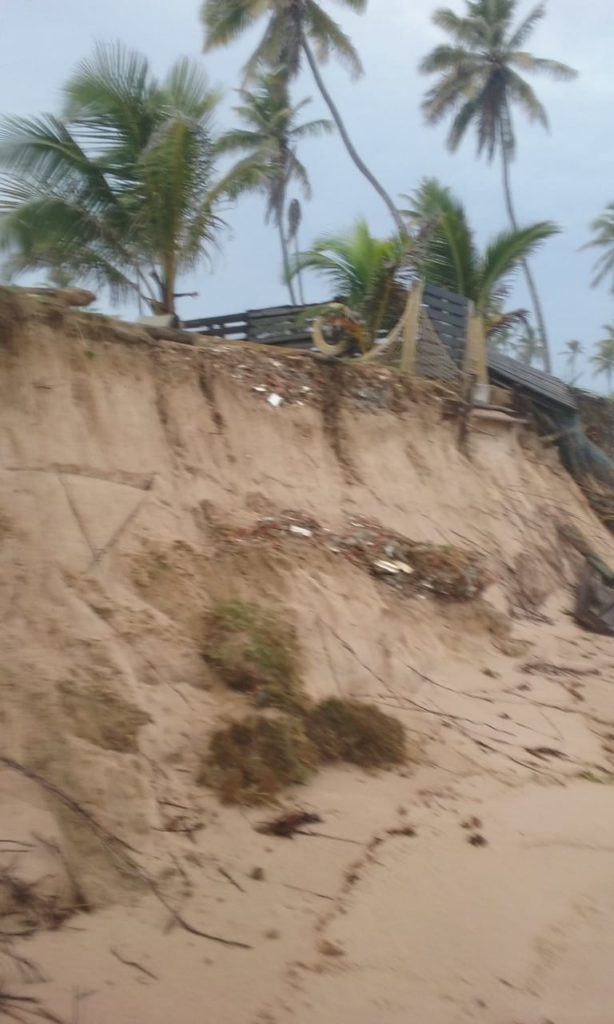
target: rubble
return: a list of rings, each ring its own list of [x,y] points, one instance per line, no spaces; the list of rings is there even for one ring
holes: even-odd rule
[[[227,541],[238,544],[297,538],[316,544],[332,554],[342,557],[363,569],[385,584],[401,591],[424,597],[429,594],[466,601],[478,597],[488,583],[481,555],[474,551],[453,546],[418,543],[386,529],[382,525],[359,519],[352,519],[342,534],[323,527],[311,517],[298,511],[288,510],[276,516],[267,516],[260,519],[252,526],[236,530],[230,528],[225,531]]]
[[[285,405],[319,405],[322,397],[322,376],[330,373],[331,365],[308,350],[277,349],[274,359],[268,355],[264,346],[244,342],[234,345],[207,338],[203,343],[209,356],[226,364],[233,380],[245,386],[257,396],[261,396],[274,407]],[[353,360],[349,363],[335,361],[335,366],[342,371],[336,382],[341,397],[350,405],[367,412],[400,409],[408,398],[415,400],[418,393],[426,390],[442,397],[441,388],[437,383],[405,377],[393,368]]]

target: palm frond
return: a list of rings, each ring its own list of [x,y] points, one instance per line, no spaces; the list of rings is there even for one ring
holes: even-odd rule
[[[362,75],[364,70],[359,55],[350,38],[341,28],[322,8],[315,0],[304,0],[305,6],[304,31],[314,46],[318,62],[325,63],[333,56],[337,57],[348,69],[354,79]]]
[[[201,20],[206,30],[205,51],[221,46],[227,45],[243,34],[266,9],[267,3],[262,0],[204,0],[201,9]]]
[[[523,47],[532,34],[538,23],[544,19],[546,14],[546,7],[545,3],[538,3],[521,22],[512,34],[509,41],[509,46],[511,50],[517,50]]]
[[[426,236],[417,252],[415,265],[419,275],[431,283],[439,285],[474,300],[476,292],[476,270],[478,259],[474,241],[463,206],[453,195],[449,189],[441,185],[436,179],[430,178],[423,181],[412,197],[412,207],[407,213],[413,228],[424,226]]]
[[[180,58],[172,67],[162,84],[161,89],[163,104],[171,110],[180,112],[201,122],[209,119],[215,112],[222,98],[222,90],[211,87],[207,76],[200,63],[188,58]]]
[[[527,52],[523,51],[514,50],[509,53],[509,62],[524,71],[531,73],[541,73],[546,74],[557,80],[564,81],[571,81],[578,77],[578,71],[563,63],[549,59],[538,58]]]
[[[502,296],[501,286],[505,287],[510,278],[524,260],[528,259],[545,241],[559,232],[558,226],[551,222],[539,222],[517,230],[513,229],[500,232],[486,248],[481,261],[479,276],[480,280],[479,289],[475,299],[477,308],[483,312],[487,312],[496,288],[500,289],[497,296]]]
[[[514,101],[516,105],[522,109],[530,121],[540,123],[547,131],[549,128],[549,119],[545,108],[538,98],[531,86],[521,77],[514,72],[510,72],[508,76],[508,90],[510,98]]]
[[[370,335],[374,337],[380,327],[400,314],[404,290],[400,275],[408,244],[406,239],[395,237],[388,239],[378,239],[372,236],[366,221],[361,218],[349,232],[325,236],[317,240],[310,250],[294,255],[290,262],[290,273],[293,277],[306,270],[315,271],[328,283],[332,296],[342,297],[349,306],[363,316]]]
[[[593,237],[583,248],[595,248],[603,251],[596,261],[594,278],[592,282],[594,287],[611,278],[611,290],[614,294],[614,201],[608,205],[603,213],[592,222],[591,227]]]

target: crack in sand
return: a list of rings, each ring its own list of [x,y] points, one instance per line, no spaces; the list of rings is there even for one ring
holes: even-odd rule
[[[74,476],[129,487],[140,490],[150,490],[156,474],[152,473],[144,474],[118,470],[108,471],[85,466],[65,463],[55,463],[51,462],[45,466],[29,465],[12,465],[0,467],[3,471],[12,472],[37,473],[45,475],[51,475],[60,474],[64,476]]]

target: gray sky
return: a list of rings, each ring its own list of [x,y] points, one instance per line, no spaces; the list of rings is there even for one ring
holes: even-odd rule
[[[512,173],[520,221],[554,219],[563,228],[562,234],[546,244],[534,263],[556,354],[570,338],[579,338],[588,348],[600,339],[600,326],[613,320],[613,302],[605,287],[590,289],[592,253],[577,251],[588,238],[588,224],[614,196],[614,75],[612,71],[612,34],[614,15],[610,0],[550,0],[548,17],[533,36],[530,49],[538,55],[566,61],[582,73],[572,84],[533,80],[551,118],[551,135],[517,120],[519,155]],[[415,70],[420,59],[441,37],[429,20],[437,0],[371,0],[368,13],[360,18],[326,2],[351,35],[364,61],[366,76],[352,83],[343,70],[332,65],[324,71],[358,148],[393,196],[411,191],[425,175],[436,175],[462,197],[481,240],[506,225],[498,167],[476,161],[472,139],[454,156],[445,151],[445,130],[425,127],[419,106],[426,82]],[[198,19],[198,0],[0,0],[3,47],[0,56],[0,93],[2,112],[26,114],[58,109],[60,86],[74,64],[90,53],[95,40],[121,40],[147,54],[157,72],[163,73],[179,54],[203,58],[211,80],[226,87],[229,106],[251,38],[225,51],[201,57],[202,34]],[[263,224],[263,202],[256,197],[243,200],[228,216],[230,231],[210,273],[204,268],[188,286],[198,289],[200,298],[181,303],[184,318],[232,312],[286,301],[275,232]],[[354,169],[336,136],[307,144],[302,154],[313,178],[314,200],[305,208],[301,242],[305,247],[318,233],[346,228],[359,215],[365,215],[375,233],[388,233],[391,223],[380,200]],[[317,93],[307,77],[297,84],[297,98]],[[308,299],[329,297],[312,281]],[[325,114],[320,100],[314,97],[309,116]],[[514,300],[525,305],[529,303],[520,280]],[[461,10],[461,0],[448,0],[451,6]],[[557,360],[558,371],[565,371],[563,357]]]

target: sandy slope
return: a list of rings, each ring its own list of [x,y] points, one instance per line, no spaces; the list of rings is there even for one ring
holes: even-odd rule
[[[10,875],[36,884],[37,908],[18,914],[0,875],[5,932],[34,932],[0,947],[3,991],[39,999],[63,1019],[85,1024],[220,1021],[236,1024],[359,1022],[450,1024],[470,1019],[495,1024],[610,1024],[612,1016],[614,793],[614,644],[579,632],[568,615],[578,561],[556,529],[570,521],[612,562],[614,547],[554,458],[492,423],[475,424],[469,460],[457,451],[455,426],[439,401],[394,395],[385,376],[333,383],[347,392],[338,404],[328,368],[276,354],[216,350],[197,353],[97,338],[83,316],[55,326],[27,321],[0,348],[0,616],[2,620],[0,858]],[[413,756],[408,770],[371,777],[349,769],[329,770],[288,799],[321,815],[320,834],[279,841],[254,832],[266,811],[225,809],[192,779],[211,726],[242,703],[224,693],[200,656],[204,613],[214,599],[237,595],[284,607],[296,624],[305,656],[305,682],[313,697],[337,693],[368,698],[402,717],[410,733]],[[292,534],[254,542],[239,532],[289,508],[339,535],[363,517],[417,540],[478,548],[494,580],[483,601],[458,605],[401,596],[328,547]],[[251,947],[229,947],[193,934],[172,919],[171,907],[195,928]],[[86,908],[52,930],[44,929],[74,905]],[[279,409],[266,402],[271,390],[289,398]]]

